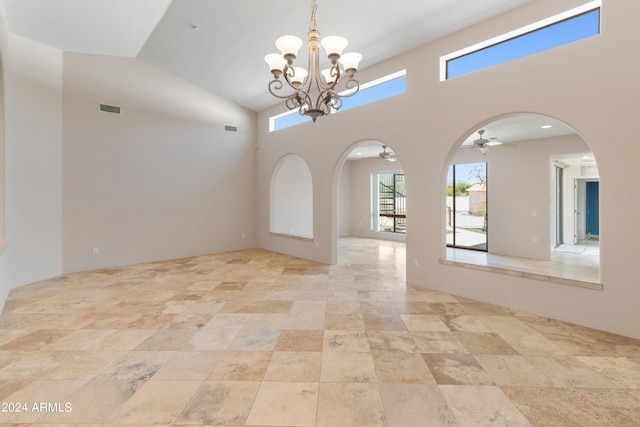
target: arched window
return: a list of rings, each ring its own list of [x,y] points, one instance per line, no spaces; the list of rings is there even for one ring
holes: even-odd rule
[[[311,173],[306,163],[299,155],[289,154],[281,159],[276,166],[272,175],[270,194],[271,217],[270,222],[270,231],[274,233],[306,238],[313,238],[313,189]]]

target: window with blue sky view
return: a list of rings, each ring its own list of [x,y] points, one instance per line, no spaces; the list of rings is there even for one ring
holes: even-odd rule
[[[343,111],[371,103],[397,95],[406,93],[406,70],[402,71],[362,85],[360,91],[350,97],[346,97],[342,99],[343,103],[339,111]],[[271,117],[271,131],[276,131],[305,122],[312,121],[310,117],[300,115],[297,109],[277,116]]]
[[[534,29],[525,28],[524,33],[500,40],[500,37],[484,46],[478,48],[451,54],[441,58],[441,67],[445,67],[441,72],[441,80],[446,80],[491,67],[506,62],[547,50],[600,34],[600,11],[599,2],[593,2],[586,5],[592,9],[584,11],[584,7],[576,9],[575,14],[565,17],[566,13],[559,15],[558,20],[550,23],[543,21],[539,26],[533,24]]]

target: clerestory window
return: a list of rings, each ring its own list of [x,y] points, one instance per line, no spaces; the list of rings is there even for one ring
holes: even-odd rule
[[[527,56],[600,34],[600,21],[601,1],[598,0],[513,31],[444,56],[440,58],[440,80],[442,81],[461,76],[506,62]]]
[[[366,83],[360,85],[360,91],[351,97],[343,98],[343,104],[339,111],[343,111],[371,103],[394,96],[406,93],[406,70],[402,70],[397,72]],[[270,132],[276,131],[305,122],[310,121],[310,117],[300,115],[296,109],[270,117],[269,124],[270,128]]]

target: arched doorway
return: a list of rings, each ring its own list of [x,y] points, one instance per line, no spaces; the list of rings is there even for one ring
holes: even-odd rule
[[[401,160],[390,146],[379,140],[363,140],[353,144],[345,150],[336,164],[333,179],[334,194],[333,225],[333,241],[332,262],[338,262],[338,248],[340,239],[343,243],[345,238],[372,239],[381,241],[396,242],[402,246],[402,263],[405,263],[404,246],[407,230],[407,197],[406,182]]]

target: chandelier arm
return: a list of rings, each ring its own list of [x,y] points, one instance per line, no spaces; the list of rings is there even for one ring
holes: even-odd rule
[[[321,74],[319,67],[319,59],[316,64],[315,70],[316,78],[316,84],[318,91],[322,92],[323,91],[333,91],[337,85],[342,74],[340,68],[338,64],[332,65],[330,70],[330,75],[334,77],[333,83],[326,84],[322,81]]]
[[[268,87],[270,93],[275,97],[281,99],[286,99],[290,98],[293,94],[283,95],[279,95],[273,91],[277,91],[282,90],[283,86],[282,81],[278,79],[273,79],[275,80],[270,81]]]
[[[314,108],[312,102],[312,101],[307,91],[296,91],[296,92],[293,96],[296,98],[297,106],[293,108],[299,108],[299,113],[304,116],[304,106],[306,105],[308,110],[309,109],[313,109]]]
[[[324,114],[329,114],[331,109],[330,105],[333,99],[333,94],[329,91],[321,91],[318,96],[316,100],[317,109],[324,111]]]
[[[342,107],[342,97],[338,96],[336,96],[333,100],[333,109],[337,111],[338,110]]]
[[[285,80],[289,86],[292,90],[296,91],[298,90],[292,82],[290,78],[295,77],[295,70],[292,66],[286,65],[283,71],[283,75]]]
[[[308,61],[307,69],[309,74],[307,76],[307,80],[305,84],[305,91],[307,95],[311,92],[313,84],[313,80],[315,79],[317,84],[318,74],[314,71],[319,67],[317,66],[318,60],[318,52],[312,46],[309,42],[308,49]],[[309,108],[313,108],[311,104]]]
[[[295,108],[300,108],[301,106],[299,102],[299,98],[294,95],[296,94],[294,94],[287,98],[285,105],[289,110],[297,109]]]
[[[309,72],[314,74],[315,86],[317,91],[322,92],[321,85],[322,85],[319,66],[320,61],[319,54],[319,50],[314,50],[312,51],[311,47],[309,52],[310,56]],[[313,54],[313,60],[311,58]]]
[[[355,78],[350,78],[345,82],[345,86],[347,90],[354,89],[356,90],[351,93],[347,94],[336,94],[336,97],[341,98],[345,98],[350,97],[354,95],[359,92],[360,88],[360,84],[359,84],[358,80],[354,79]]]

